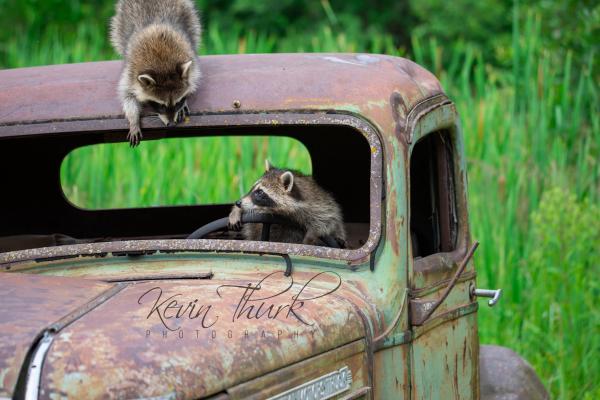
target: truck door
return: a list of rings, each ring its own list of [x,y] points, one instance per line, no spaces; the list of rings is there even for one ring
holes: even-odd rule
[[[470,294],[475,281],[475,273],[472,262],[468,262],[447,296],[432,313],[430,311],[448,287],[469,250],[470,240],[467,210],[465,164],[463,157],[460,129],[455,123],[456,113],[453,105],[447,105],[434,110],[417,122],[414,131],[419,133],[410,148],[410,217],[412,257],[412,264],[409,268],[410,294],[410,318],[412,335],[411,356],[411,391],[413,399],[475,399],[479,397],[478,366],[477,304]],[[427,126],[438,126],[425,134]]]

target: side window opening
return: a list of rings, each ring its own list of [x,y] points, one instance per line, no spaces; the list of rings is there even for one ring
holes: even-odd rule
[[[410,191],[411,239],[414,258],[424,257],[441,252],[449,252],[455,249],[458,226],[455,196],[454,157],[453,142],[448,131],[438,131],[428,135],[416,144],[411,155],[410,172]]]

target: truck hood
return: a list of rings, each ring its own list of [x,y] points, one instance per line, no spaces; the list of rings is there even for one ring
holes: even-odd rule
[[[360,312],[370,308],[349,284],[343,283],[335,273],[299,272],[285,278],[282,271],[266,272],[260,271],[226,280],[204,279],[162,279],[114,284],[84,279],[4,273],[0,285],[0,396],[12,396],[28,350],[33,349],[42,332],[51,329],[52,342],[45,356],[40,379],[40,397],[99,398],[145,398],[150,397],[199,398],[223,391],[229,387],[364,337],[365,331]]]

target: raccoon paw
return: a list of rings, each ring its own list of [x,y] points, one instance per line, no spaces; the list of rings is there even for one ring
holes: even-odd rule
[[[190,111],[186,101],[183,106],[177,113],[175,120],[176,123],[178,124],[182,122],[186,121],[190,114]]]
[[[230,231],[233,231],[238,232],[241,230],[242,226],[241,220],[236,221],[238,222],[233,222],[232,223],[231,218],[227,226]]]
[[[317,235],[311,232],[307,232],[305,235],[305,236],[302,243],[308,245],[318,245],[320,239],[319,238]]]
[[[347,245],[346,241],[345,240],[338,237],[333,238],[335,239],[335,240],[338,244],[340,249],[346,249]]]
[[[178,124],[184,121],[185,118],[183,108],[177,112],[175,119],[175,122]]]
[[[231,211],[228,217],[228,229],[232,231],[240,231],[242,227],[242,223],[241,219],[242,215],[242,211],[241,207],[239,207],[237,202],[236,201],[236,205],[233,206]]]
[[[131,128],[127,136],[128,139],[131,147],[133,148],[139,145],[142,138],[142,134],[140,129],[138,128]]]

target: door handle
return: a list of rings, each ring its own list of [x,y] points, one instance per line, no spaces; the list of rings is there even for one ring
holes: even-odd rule
[[[502,289],[478,289],[472,284],[470,288],[470,293],[472,297],[483,297],[490,298],[488,304],[491,308],[498,302],[501,297],[502,293]]]

